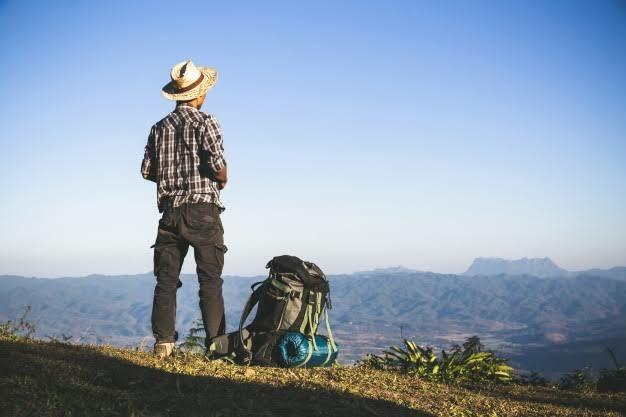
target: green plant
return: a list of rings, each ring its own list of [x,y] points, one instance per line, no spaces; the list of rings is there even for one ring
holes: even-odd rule
[[[60,336],[51,335],[46,336],[52,344],[53,343],[63,343],[67,344],[71,343],[71,338],[72,340],[73,336],[62,333]]]
[[[615,367],[614,369],[605,369],[600,370],[600,375],[597,382],[597,390],[601,392],[626,392],[626,366],[621,366],[615,354],[614,349],[607,347],[606,350],[611,357]]]
[[[571,372],[563,374],[559,381],[559,388],[566,390],[589,390],[593,388],[594,381],[591,372],[589,368],[585,368],[581,369],[577,369]]]
[[[192,353],[203,353],[205,348],[205,341],[206,337],[202,319],[195,319],[184,342],[180,346],[183,350]]]
[[[530,374],[522,376],[520,379],[521,382],[528,385],[539,386],[547,386],[550,384],[549,380],[544,377],[543,375],[536,371],[531,371]]]
[[[359,364],[370,368],[388,370],[396,370],[423,379],[447,382],[484,382],[507,383],[512,381],[514,377],[514,369],[507,365],[505,359],[496,357],[493,352],[484,350],[479,338],[475,336],[468,339],[462,346],[454,345],[449,352],[442,350],[440,358],[431,347],[420,347],[414,341],[404,340],[404,349],[393,345],[381,355],[368,354]]]
[[[27,316],[29,315],[32,310],[32,306],[27,306],[24,312],[16,322],[10,320],[4,323],[0,324],[0,335],[7,337],[14,338],[24,338],[31,339],[35,333],[35,327],[32,323],[27,320]]]
[[[600,370],[600,375],[597,382],[597,390],[601,392],[626,392],[626,367],[620,367],[622,368],[610,369],[604,369]]]

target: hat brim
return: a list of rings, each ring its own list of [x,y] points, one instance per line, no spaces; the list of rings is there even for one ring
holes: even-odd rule
[[[203,81],[196,87],[191,90],[180,93],[172,80],[162,88],[163,95],[166,99],[180,101],[192,100],[202,95],[212,88],[217,83],[217,72],[215,68],[209,67],[197,67],[203,73],[204,77]]]

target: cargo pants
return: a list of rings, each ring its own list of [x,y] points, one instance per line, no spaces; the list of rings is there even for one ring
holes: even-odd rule
[[[199,285],[200,308],[207,339],[224,334],[225,328],[224,303],[222,293],[222,273],[226,248],[223,237],[224,231],[220,216],[220,210],[217,205],[210,203],[185,203],[178,207],[165,210],[159,222],[157,237],[154,246],[154,273],[157,282],[155,286],[152,314],[152,329],[157,343],[175,342],[176,294],[177,290],[182,284],[179,279],[181,269],[190,244],[193,248]]]

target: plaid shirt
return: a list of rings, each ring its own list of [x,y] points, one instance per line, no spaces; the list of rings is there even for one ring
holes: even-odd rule
[[[214,116],[206,114],[191,106],[181,105],[151,128],[141,167],[141,173],[144,178],[157,183],[157,201],[159,212],[186,203],[207,202],[214,203],[224,211],[217,184],[209,178],[209,170],[215,172],[221,170],[226,164],[223,154],[224,150],[220,126]]]

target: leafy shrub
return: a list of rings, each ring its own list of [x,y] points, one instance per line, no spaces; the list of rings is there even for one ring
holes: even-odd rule
[[[531,371],[530,374],[521,376],[520,381],[521,382],[528,385],[539,386],[546,386],[550,385],[550,381],[537,371]]]
[[[597,382],[597,387],[598,391],[603,392],[626,392],[626,367],[622,367],[614,369],[603,369],[600,371],[600,375]]]
[[[184,342],[179,346],[185,351],[191,353],[204,353],[205,347],[205,341],[206,337],[202,319],[195,319]]]
[[[626,367],[620,365],[614,350],[610,347],[606,347],[606,351],[610,356],[616,368],[611,370],[605,368],[600,371],[600,375],[597,382],[597,390],[603,392],[626,392]]]
[[[507,383],[512,381],[514,377],[514,370],[506,364],[506,360],[495,356],[493,352],[483,350],[483,346],[477,336],[468,339],[462,346],[454,345],[448,353],[444,349],[439,357],[431,347],[420,347],[415,342],[405,339],[403,348],[392,346],[381,355],[368,354],[359,364],[373,369],[396,370],[423,379],[446,382],[482,382]]]
[[[60,336],[52,335],[45,336],[49,339],[50,343],[65,344],[71,344],[72,342],[73,336],[62,333]]]
[[[27,317],[33,309],[28,305],[21,317],[15,322],[11,320],[4,323],[0,324],[0,336],[8,337],[13,339],[22,338],[32,338],[35,332],[35,326],[27,320]]]
[[[582,369],[577,369],[571,372],[567,373],[560,377],[559,384],[559,388],[567,390],[592,390],[594,385],[594,381],[591,372],[589,368],[584,368]]]

